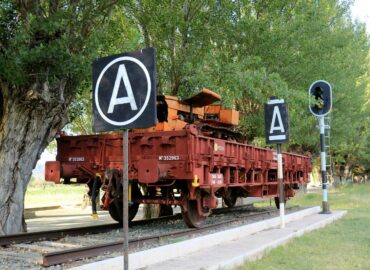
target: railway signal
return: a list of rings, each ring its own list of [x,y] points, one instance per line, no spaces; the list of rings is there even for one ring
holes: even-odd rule
[[[150,48],[139,51],[121,54],[98,59],[93,64],[93,128],[95,132],[123,129],[123,200],[123,212],[124,252],[123,256],[124,260],[124,270],[128,270],[128,163],[128,132],[130,128],[142,128],[156,125],[156,77],[155,48]]]
[[[321,160],[322,182],[322,195],[323,199],[322,206],[322,214],[330,214],[327,191],[326,161],[325,140],[325,116],[330,113],[332,106],[332,89],[330,84],[326,81],[322,80],[314,81],[309,88],[309,109],[311,113],[319,119],[320,136],[321,152]]]
[[[278,167],[277,174],[278,178],[279,198],[279,206],[280,212],[281,228],[285,228],[285,208],[284,204],[285,200],[284,190],[283,167],[282,153],[281,148],[281,143],[289,142],[289,133],[288,116],[287,107],[283,99],[278,99],[274,97],[271,97],[270,101],[265,104],[265,120],[266,142],[268,144],[277,143],[277,155]]]
[[[330,113],[332,105],[332,94],[331,85],[326,81],[322,80],[318,80],[311,84],[310,88],[309,89],[309,109],[312,114],[318,117],[322,117]]]

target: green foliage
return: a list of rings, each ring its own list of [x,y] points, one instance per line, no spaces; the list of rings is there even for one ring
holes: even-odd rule
[[[241,124],[239,130],[247,135],[251,142],[255,137],[264,138],[263,104],[273,95],[285,99],[289,106],[291,140],[289,148],[301,152],[319,152],[317,121],[309,114],[307,89],[314,80],[325,79],[332,84],[334,97],[332,131],[332,147],[337,155],[338,161],[342,157],[345,162],[367,144],[366,126],[369,112],[363,109],[367,99],[365,95],[367,89],[369,40],[364,25],[352,22],[349,13],[350,1],[287,1],[279,0],[266,2],[244,1],[184,1],[168,1],[154,4],[150,1],[132,1],[124,5],[129,18],[141,33],[146,46],[156,46],[158,54],[158,85],[161,92],[187,97],[193,94],[205,86],[222,95],[224,105],[240,110],[242,115]],[[347,125],[350,121],[352,128]]]
[[[94,58],[135,50],[151,46],[157,48],[157,88],[159,93],[188,97],[206,87],[222,95],[224,105],[240,110],[242,116],[238,130],[247,135],[250,141],[261,143],[264,137],[263,105],[271,95],[286,99],[289,107],[291,141],[287,148],[293,151],[319,153],[317,122],[308,110],[308,87],[314,80],[325,79],[333,85],[332,146],[337,162],[360,164],[365,168],[369,169],[369,105],[367,101],[369,97],[369,39],[364,25],[351,20],[349,9],[351,1],[328,0],[318,1],[289,0],[257,1],[170,0],[166,1],[135,0],[119,1],[29,1],[24,6],[20,1],[2,0],[0,7],[0,79],[18,86],[30,86],[36,81],[69,79],[74,98],[70,110],[70,118],[74,122],[67,128],[75,133],[91,133],[91,63]]]
[[[139,31],[132,27],[130,27],[128,19],[123,15],[122,10],[118,5],[114,10],[112,10],[109,19],[102,26],[92,33],[91,40],[95,47],[91,48],[91,55],[90,62],[86,64],[86,71],[88,72],[79,86],[79,90],[70,108],[70,115],[71,123],[66,126],[65,130],[74,134],[92,134],[92,93],[91,70],[91,63],[93,59],[134,50],[140,48],[141,38]]]
[[[78,90],[82,90],[81,86],[90,76],[90,67],[92,59],[97,56],[101,45],[99,40],[104,38],[104,30],[112,8],[112,3],[107,4],[102,1],[93,2],[89,1],[22,1],[2,0],[0,7],[0,35],[2,39],[0,50],[0,79],[19,89],[26,89],[36,83],[59,81],[67,81],[66,91],[73,94]]]

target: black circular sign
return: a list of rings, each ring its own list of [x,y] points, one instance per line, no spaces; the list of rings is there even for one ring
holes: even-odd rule
[[[127,125],[133,122],[141,116],[149,102],[152,87],[149,73],[144,64],[137,59],[129,56],[123,56],[113,60],[106,65],[101,72],[97,80],[95,88],[95,104],[98,112],[103,119],[110,124],[116,126],[122,126]],[[145,89],[145,91],[134,91],[137,89]]]

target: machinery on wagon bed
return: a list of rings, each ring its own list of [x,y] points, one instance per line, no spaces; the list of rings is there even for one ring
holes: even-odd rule
[[[238,197],[257,197],[278,198],[277,165],[276,151],[270,149],[257,147],[245,144],[241,135],[233,131],[233,127],[238,126],[239,114],[236,110],[227,109],[220,105],[212,105],[222,99],[219,95],[207,89],[203,89],[200,93],[188,99],[183,100],[170,96],[158,96],[157,101],[157,113],[158,123],[152,128],[132,130],[129,135],[129,211],[129,220],[135,217],[140,203],[150,204],[175,205],[181,206],[184,221],[190,227],[199,227],[203,225],[207,217],[217,205],[217,197],[223,198],[225,204],[230,207],[234,206]],[[122,136],[118,134],[67,136],[61,134],[57,140],[57,161],[46,162],[45,179],[57,183],[64,179],[63,184],[70,184],[73,177],[77,183],[86,183],[89,187],[94,199],[99,188],[104,192],[103,201],[104,209],[108,209],[113,219],[122,222],[122,166],[123,162],[122,147]],[[284,184],[286,198],[294,196],[294,189],[298,189],[299,184],[307,182],[310,169],[310,158],[302,155],[283,153]]]

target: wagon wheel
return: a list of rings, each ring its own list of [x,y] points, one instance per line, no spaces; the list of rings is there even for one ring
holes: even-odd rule
[[[182,212],[183,219],[187,226],[191,228],[197,228],[202,227],[205,223],[206,217],[199,214],[197,203],[198,205],[198,200],[192,200],[186,199],[185,205],[187,210],[182,206],[181,208]]]
[[[112,218],[120,223],[123,223],[123,208],[122,193],[121,196],[115,198],[108,206],[108,210]],[[139,203],[131,202],[128,207],[128,219],[130,223],[135,217],[138,211],[139,207]],[[137,184],[132,183],[131,185],[133,198],[138,197],[139,197],[141,193]],[[122,185],[120,188],[121,192],[122,190]]]
[[[166,216],[172,216],[173,214],[173,210],[171,205],[167,205],[161,204],[160,207],[159,217]]]
[[[280,209],[280,200],[278,196],[276,197],[274,197],[275,205],[277,209]],[[286,204],[287,200],[287,198],[284,199],[284,204]]]
[[[231,208],[235,206],[237,200],[237,196],[232,196],[228,198],[223,198],[223,200],[227,207]]]
[[[225,196],[222,197],[225,204],[230,208],[235,206],[238,196],[232,191],[232,190],[228,190],[225,192]]]
[[[113,202],[109,204],[108,209],[110,215],[114,220],[119,222],[121,225],[123,222],[123,205],[121,200],[114,200]],[[137,203],[131,203],[129,204],[129,208],[128,219],[130,223],[135,217],[137,213],[139,208],[139,204]]]
[[[121,216],[119,210],[117,210],[117,208],[114,202],[113,202],[108,205],[108,210],[110,215],[115,221],[122,222],[121,218],[119,217]]]

